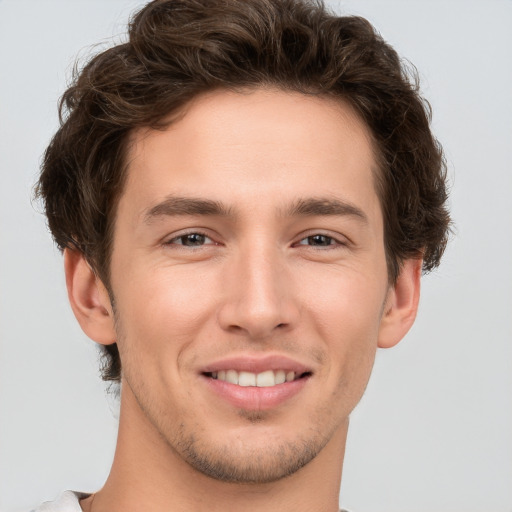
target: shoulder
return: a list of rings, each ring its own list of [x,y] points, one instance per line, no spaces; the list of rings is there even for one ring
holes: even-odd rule
[[[90,494],[70,491],[64,491],[55,501],[45,502],[30,512],[82,512],[80,505],[79,500],[88,497]]]

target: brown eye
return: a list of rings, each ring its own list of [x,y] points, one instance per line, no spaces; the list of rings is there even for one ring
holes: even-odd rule
[[[311,245],[322,246],[326,246],[331,245],[334,241],[333,237],[329,237],[324,235],[313,235],[315,236],[308,237],[308,240]]]
[[[299,245],[308,245],[316,247],[325,247],[337,244],[336,240],[332,237],[320,234],[309,236],[303,239],[299,243]]]
[[[206,237],[204,235],[197,233],[193,233],[191,234],[185,235],[181,237],[180,238],[183,245],[190,246],[196,246],[203,245],[205,241]]]
[[[172,239],[167,242],[167,245],[181,245],[187,247],[198,247],[204,245],[208,241],[212,242],[209,237],[201,233],[194,232],[185,234],[184,234]]]

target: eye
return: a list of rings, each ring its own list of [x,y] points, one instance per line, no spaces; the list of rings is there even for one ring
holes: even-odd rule
[[[329,247],[334,248],[338,246],[342,246],[347,245],[332,237],[327,235],[321,234],[315,234],[304,238],[298,242],[298,245],[303,245],[301,246],[308,245],[314,247]]]
[[[208,244],[213,243],[212,239],[203,233],[197,232],[189,232],[191,233],[186,233],[171,239],[164,244],[167,245],[179,245],[187,247],[199,247]]]

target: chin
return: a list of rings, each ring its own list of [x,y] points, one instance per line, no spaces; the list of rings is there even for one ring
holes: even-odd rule
[[[200,450],[196,443],[190,443],[183,454],[186,461],[190,466],[204,475],[223,482],[242,484],[262,484],[274,482],[287,477],[297,472],[317,456],[323,446],[318,446],[313,443],[296,443],[282,444],[278,446],[271,446],[264,450],[247,449],[242,452],[225,447],[215,450]]]
[[[319,454],[332,437],[333,431],[323,435],[316,429],[308,429],[307,433],[298,433],[292,438],[282,439],[261,425],[261,413],[245,413],[244,417],[260,424],[255,426],[252,436],[250,427],[242,436],[239,432],[223,438],[219,436],[215,439],[200,439],[197,432],[187,435],[181,429],[181,436],[171,444],[189,466],[204,475],[219,481],[241,484],[262,484],[274,482],[293,475],[310,462]],[[261,433],[257,431],[260,425],[262,429]],[[251,418],[246,417],[250,414]]]

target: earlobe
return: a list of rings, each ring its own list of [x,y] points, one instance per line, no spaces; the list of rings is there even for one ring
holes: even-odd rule
[[[416,317],[419,302],[420,290],[420,284],[422,265],[422,259],[408,259],[403,262],[400,274],[395,284],[390,288],[386,302],[379,330],[378,347],[383,348],[389,348],[395,345],[402,339],[412,326]]]
[[[100,279],[92,269],[81,252],[77,250],[65,249],[64,254],[64,260],[67,290],[71,307],[82,329],[88,337],[100,344],[106,345],[115,343],[116,339],[113,313],[107,290]]]

